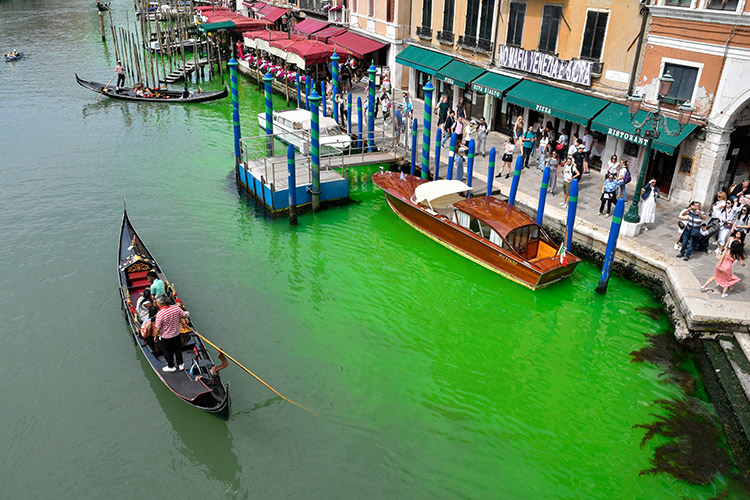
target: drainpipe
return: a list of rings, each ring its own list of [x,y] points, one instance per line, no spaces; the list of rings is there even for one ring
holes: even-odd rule
[[[634,60],[633,67],[631,73],[627,96],[633,95],[634,88],[638,77],[637,73],[640,60],[641,51],[644,41],[644,35],[645,33],[649,10],[646,5],[641,5],[640,12],[642,19],[640,31],[638,37],[638,43]]]

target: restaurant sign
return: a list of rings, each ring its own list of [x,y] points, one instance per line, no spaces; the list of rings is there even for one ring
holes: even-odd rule
[[[501,45],[498,50],[498,65],[508,68],[535,74],[558,80],[581,85],[591,86],[592,61],[583,60],[562,60],[552,55],[536,51],[531,51],[505,45]]]
[[[635,135],[635,134],[608,127],[607,131],[607,135],[622,139],[627,141],[633,143],[643,146],[646,144],[647,140],[646,138]]]

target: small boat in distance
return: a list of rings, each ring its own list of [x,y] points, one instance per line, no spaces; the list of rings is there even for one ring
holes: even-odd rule
[[[157,102],[181,104],[205,102],[223,98],[229,95],[226,86],[222,91],[208,92],[197,92],[191,93],[187,98],[182,96],[183,93],[178,91],[171,91],[159,89],[151,91],[151,96],[141,96],[137,95],[132,88],[122,87],[118,88],[113,85],[105,85],[100,83],[82,80],[75,74],[78,85],[111,98],[124,100],[137,101]]]
[[[23,57],[24,53],[22,52],[18,52],[14,50],[10,52],[5,55],[5,61],[8,62],[13,62],[19,60]]]
[[[537,290],[570,276],[581,259],[562,251],[560,245],[555,244],[533,218],[518,208],[494,197],[465,198],[465,193],[472,189],[459,180],[441,180],[429,181],[413,176],[396,172],[378,172],[372,176],[372,181],[384,191],[389,205],[398,216],[414,228],[459,254],[532,290]]]
[[[99,0],[97,0],[96,5],[98,10],[102,12],[108,11],[111,10],[111,5],[110,7],[111,2],[102,2]]]
[[[149,271],[155,271],[167,286],[167,293],[173,300],[177,300],[173,285],[169,283],[157,263],[133,228],[124,210],[120,236],[118,260],[119,289],[124,312],[135,341],[137,345],[157,376],[173,393],[192,406],[226,419],[230,410],[229,384],[224,385],[218,372],[223,366],[215,366],[200,337],[192,330],[181,332],[183,363],[186,369],[169,372],[161,371],[167,365],[164,354],[159,348],[159,343],[148,342],[140,336],[140,322],[134,306],[144,289],[151,285],[146,277]],[[194,329],[192,321],[188,321],[190,328]]]
[[[293,110],[273,111],[273,127],[275,137],[289,144],[294,145],[296,149],[309,155],[310,143],[310,134],[312,115],[310,111],[298,108]],[[349,148],[351,141],[350,135],[344,133],[332,117],[319,116],[319,138],[321,153],[340,152]],[[265,113],[258,113],[258,123],[263,131],[266,127]]]

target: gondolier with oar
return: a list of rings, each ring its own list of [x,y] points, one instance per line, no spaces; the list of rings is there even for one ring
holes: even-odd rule
[[[159,311],[156,316],[155,326],[158,337],[161,339],[161,343],[167,365],[161,369],[165,372],[171,372],[184,369],[181,347],[180,330],[181,319],[189,319],[189,312],[178,305],[173,304],[169,297],[163,293],[157,296],[156,301]]]
[[[118,61],[115,70],[114,70],[117,75],[117,81],[116,85],[117,89],[124,86],[125,82],[125,68],[121,61]]]

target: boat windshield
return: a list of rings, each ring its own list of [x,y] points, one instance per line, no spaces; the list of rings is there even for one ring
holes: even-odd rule
[[[508,242],[518,254],[529,260],[534,259],[537,254],[539,243],[539,226],[532,224],[520,227],[513,230],[508,233],[507,238]]]

